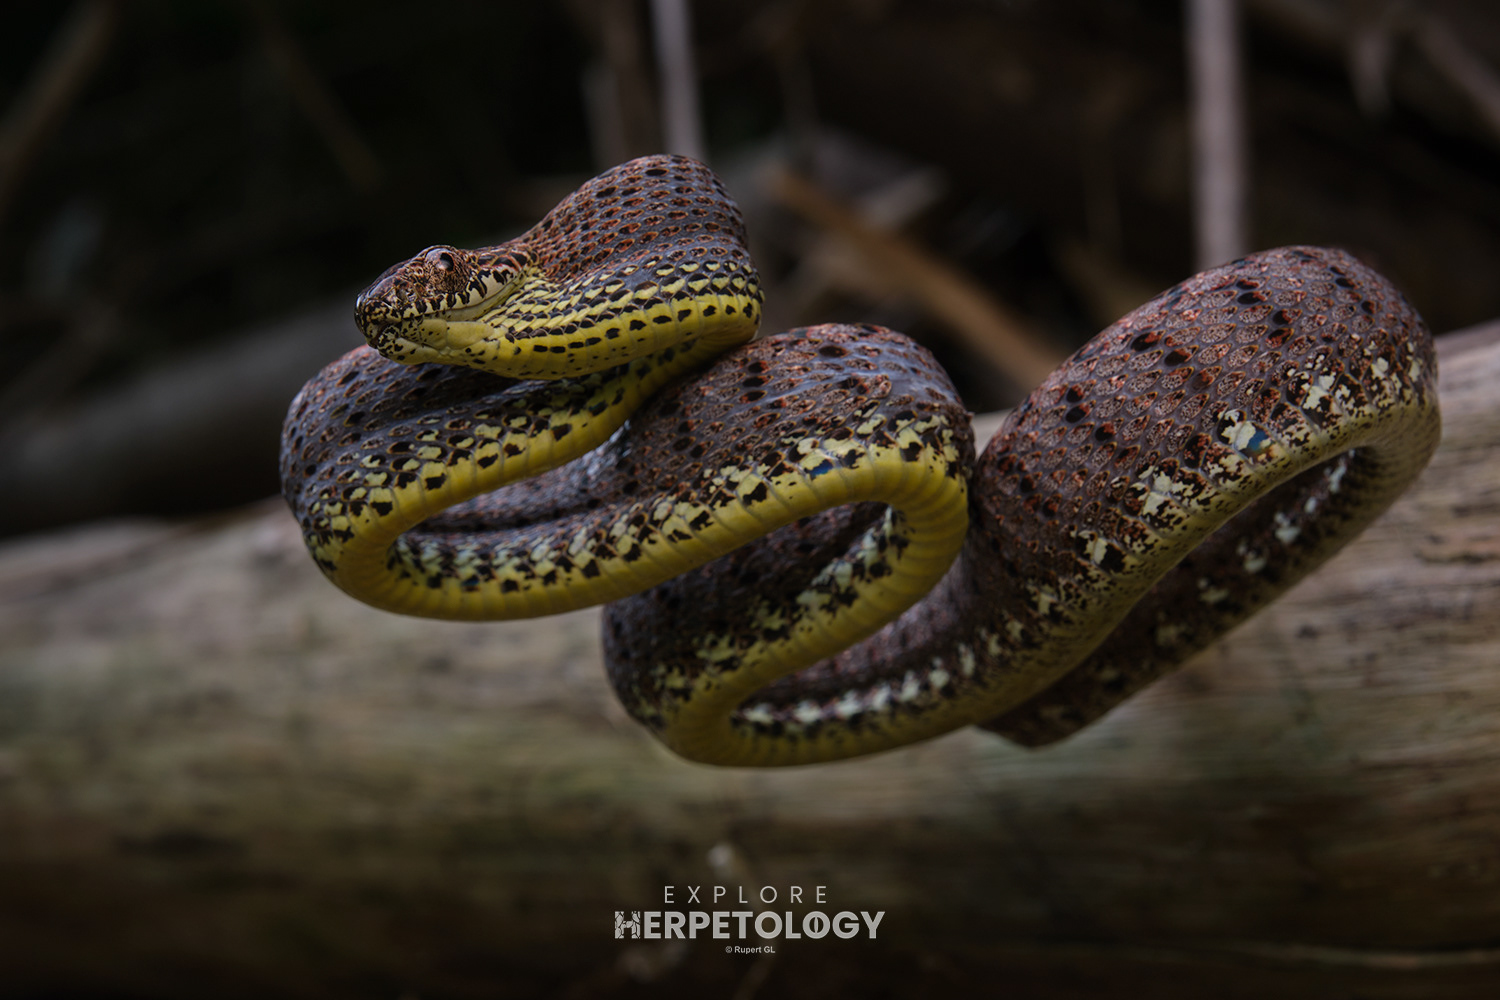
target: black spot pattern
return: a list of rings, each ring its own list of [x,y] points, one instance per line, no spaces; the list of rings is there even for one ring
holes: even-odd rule
[[[925,717],[980,723],[1032,746],[1073,733],[1243,620],[1345,544],[1416,476],[1438,439],[1432,339],[1410,305],[1380,276],[1343,252],[1296,246],[1249,257],[1193,277],[1111,326],[1070,358],[1017,409],[975,464],[964,411],[932,358],[898,334],[876,328],[819,326],[734,348],[710,364],[690,344],[647,355],[639,364],[709,365],[654,396],[618,435],[583,460],[454,505],[407,531],[389,551],[386,569],[417,587],[470,586],[515,591],[639,563],[647,540],[668,530],[659,511],[678,503],[698,512],[669,538],[684,544],[740,499],[725,468],[830,477],[853,465],[848,452],[805,450],[806,442],[868,442],[912,463],[946,455],[942,477],[971,480],[969,533],[957,563],[928,596],[863,643],[770,684],[735,716],[738,733],[785,748],[787,761],[813,741],[830,757],[879,749]],[[371,341],[398,358],[411,320],[457,308],[495,275],[539,272],[547,281],[533,301],[519,291],[512,340],[561,336],[523,354],[572,366],[584,347],[606,348],[709,319],[753,324],[760,298],[738,211],[708,169],[682,158],[647,157],[594,179],[516,242],[473,252],[438,246],[382,275],[358,305]],[[622,402],[639,371],[625,366],[542,384],[452,367],[401,368],[362,348],[330,366],[295,399],[283,436],[282,487],[317,561],[332,574],[355,520],[393,515],[391,499],[366,488],[372,476],[392,489],[442,491],[457,472],[524,458],[523,439],[576,440],[576,423]],[[611,607],[606,616],[607,669],[628,709],[653,728],[668,724],[660,707],[704,672],[700,639],[722,637],[729,661],[790,625],[750,625],[741,612],[754,603],[763,622],[791,622],[809,591],[837,604],[847,591],[821,571],[836,564],[867,582],[888,572],[904,541],[885,505],[860,503],[810,516]],[[475,440],[480,425],[507,428],[503,448]],[[744,498],[765,504],[770,489],[758,484]],[[530,553],[551,546],[532,573]]]

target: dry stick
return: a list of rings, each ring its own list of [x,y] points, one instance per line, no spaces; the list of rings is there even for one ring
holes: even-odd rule
[[[1198,269],[1206,269],[1242,255],[1248,250],[1246,215],[1247,163],[1238,33],[1238,0],[1187,0],[1187,33],[1194,169],[1195,252]]]
[[[591,151],[597,167],[606,168],[630,159],[631,141],[624,111],[624,99],[608,42],[613,29],[600,16],[607,13],[615,19],[632,17],[628,4],[599,5],[581,0],[571,0],[567,8],[578,30],[588,38],[595,53],[582,70],[581,86]]]
[[[0,483],[24,483],[25,489],[0,490],[0,521],[13,532],[118,513],[122,509],[159,507],[163,501],[260,462],[268,473],[287,403],[310,374],[360,342],[346,300],[308,310],[247,335],[152,370],[26,427],[0,426]]]
[[[59,330],[39,355],[26,364],[0,391],[0,411],[14,422],[6,433],[24,433],[25,426],[36,426],[61,399],[66,405],[75,401],[66,398],[82,380],[92,373],[98,360],[129,328],[124,320],[129,304],[156,261],[155,253],[139,252],[114,260],[100,290],[70,301],[67,313],[53,324]]]
[[[1361,102],[1375,101],[1366,111],[1383,111],[1387,88],[1402,104],[1431,119],[1444,120],[1453,113],[1449,93],[1440,88],[1433,88],[1408,75],[1389,74],[1380,62],[1389,53],[1361,51],[1362,47],[1394,45],[1394,41],[1379,34],[1394,36],[1399,30],[1414,34],[1417,46],[1439,71],[1477,106],[1492,136],[1500,137],[1500,76],[1446,24],[1397,7],[1384,6],[1376,12],[1381,21],[1373,27],[1354,22],[1354,15],[1345,16],[1341,5],[1308,3],[1301,0],[1245,0],[1249,12],[1279,35],[1318,50],[1328,59],[1353,60],[1354,87]]]
[[[1350,26],[1347,57],[1350,80],[1359,107],[1368,117],[1377,118],[1388,112],[1390,107],[1390,75],[1396,48],[1397,11],[1394,5],[1385,5],[1371,16],[1360,17]]]
[[[600,58],[584,70],[584,90],[592,150],[600,170],[658,149],[656,112],[643,55],[643,44],[634,4],[606,0],[572,0],[565,6],[578,29],[587,37]]]
[[[1383,7],[1372,22],[1349,24],[1351,73],[1357,97],[1367,113],[1382,113],[1389,107],[1388,86],[1398,35],[1408,33],[1430,64],[1471,102],[1485,126],[1496,136],[1500,138],[1500,76],[1484,59],[1465,43],[1446,21],[1434,15],[1420,15],[1392,5]]]
[[[379,160],[342,105],[320,79],[292,33],[285,27],[275,9],[263,0],[245,0],[246,6],[253,16],[268,56],[298,107],[319,132],[325,143],[356,190],[367,194],[379,187],[384,173]]]
[[[664,150],[703,161],[706,156],[700,117],[696,72],[691,35],[691,17],[686,0],[652,0],[652,15],[660,90]]]
[[[1135,274],[1114,255],[1098,249],[1083,240],[1063,239],[1056,245],[1053,257],[1074,292],[1087,307],[1091,319],[1102,328],[1151,299],[1159,290],[1157,286]]]
[[[21,373],[0,389],[0,412],[17,425],[35,418],[43,407],[62,396],[93,368],[94,363],[109,345],[116,340],[123,328],[118,300],[92,299],[76,311],[39,357],[27,364]]]
[[[91,0],[75,7],[55,38],[53,43],[0,125],[0,220],[4,215],[19,188],[23,176],[57,126],[65,117],[82,88],[103,57],[119,21],[119,3],[115,0]]]
[[[872,226],[803,177],[784,169],[771,173],[768,185],[770,196],[809,221],[840,238],[889,288],[912,297],[959,335],[961,339],[1024,389],[1037,385],[1060,364],[1062,356],[1042,345],[1025,322],[975,281],[902,236]]]
[[[1445,22],[1433,15],[1421,18],[1415,32],[1416,43],[1434,67],[1469,98],[1487,127],[1500,137],[1500,75],[1466,45]]]
[[[752,47],[762,52],[774,70],[781,107],[781,120],[789,141],[789,157],[799,169],[812,169],[820,132],[816,93],[809,64],[808,10],[803,3],[762,4],[742,33]]]
[[[591,150],[595,163],[602,168],[630,160],[630,146],[624,122],[624,116],[619,113],[621,99],[615,76],[607,63],[601,60],[592,60],[584,67],[582,75],[582,89]]]

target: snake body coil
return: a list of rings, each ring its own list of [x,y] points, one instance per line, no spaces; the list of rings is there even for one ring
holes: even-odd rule
[[[524,617],[604,602],[607,670],[626,708],[682,756],[722,764],[794,764],[873,752],[976,723],[1033,746],[1073,733],[1255,612],[1353,537],[1410,484],[1439,438],[1432,342],[1418,315],[1384,279],[1343,252],[1295,247],[1255,255],[1189,279],[1106,329],[1031,393],[975,463],[968,416],[940,367],[902,335],[870,327],[822,326],[752,341],[760,297],[738,211],[708,169],[678,157],[645,157],[593,179],[520,239],[482,251],[437,247],[385,273],[356,307],[370,344],[329,365],[293,401],[283,437],[282,483],[314,558],[338,586],[387,610],[454,618]]]

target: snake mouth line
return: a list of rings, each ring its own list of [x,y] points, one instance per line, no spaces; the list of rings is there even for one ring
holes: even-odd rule
[[[359,324],[362,335],[369,346],[385,357],[403,364],[412,364],[430,359],[419,355],[431,350],[426,345],[406,335],[413,325],[410,321],[399,320],[394,318],[387,321],[373,320],[361,317]]]
[[[461,351],[486,338],[503,336],[501,322],[504,306],[521,285],[526,275],[523,268],[507,275],[480,275],[471,277],[465,286],[432,289],[422,294],[409,283],[420,279],[408,276],[405,270],[432,254],[430,249],[424,256],[391,269],[356,299],[355,319],[369,346],[399,362],[440,361],[464,364]]]
[[[435,361],[462,363],[465,349],[488,338],[504,336],[488,319],[498,314],[503,294],[497,291],[474,305],[446,311],[440,315],[414,313],[361,316],[359,324],[366,342],[379,353],[405,364]]]
[[[398,298],[393,301],[368,299],[362,296],[357,302],[356,309],[357,323],[364,329],[382,329],[392,327],[417,327],[434,322],[470,321],[497,315],[508,293],[514,287],[513,282],[493,289],[472,303],[425,310],[419,303]]]

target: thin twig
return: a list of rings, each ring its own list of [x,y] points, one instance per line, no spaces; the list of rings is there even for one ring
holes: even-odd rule
[[[692,42],[691,17],[687,0],[652,0],[652,13],[660,93],[661,114],[664,150],[704,161],[706,155],[699,108],[697,75]]]
[[[1028,389],[1042,381],[1061,362],[1061,356],[1042,345],[1024,321],[971,278],[905,238],[871,225],[823,192],[815,183],[782,168],[769,175],[769,193],[775,200],[842,239],[890,289],[911,296],[1020,387]]]
[[[1434,68],[1468,97],[1486,126],[1495,136],[1500,137],[1500,75],[1469,47],[1446,22],[1435,16],[1430,15],[1421,18],[1415,30],[1415,41]]]
[[[1353,18],[1350,23],[1347,47],[1348,72],[1357,103],[1366,115],[1376,117],[1384,115],[1390,108],[1391,71],[1396,52],[1400,17],[1398,5],[1386,3],[1366,16]]]
[[[85,303],[39,356],[27,365],[21,373],[0,389],[0,412],[15,426],[33,417],[45,404],[62,396],[92,370],[95,363],[108,347],[117,340],[124,325],[116,302],[100,300]]]
[[[309,374],[360,342],[345,300],[306,312],[126,380],[62,412],[47,413],[21,427],[0,424],[0,482],[25,484],[25,488],[0,491],[0,522],[14,532],[139,509],[181,508],[184,503],[221,504],[228,495],[269,487],[273,481],[276,442],[287,403]]]
[[[63,119],[106,52],[119,21],[120,4],[115,0],[90,0],[76,4],[0,125],[0,220],[19,189],[22,178]]]
[[[565,7],[578,29],[589,41],[597,56],[584,70],[583,85],[591,144],[597,167],[604,169],[659,148],[656,109],[652,94],[635,4],[616,0],[569,0]]]
[[[1194,157],[1194,206],[1196,259],[1198,268],[1207,268],[1242,255],[1249,248],[1246,220],[1248,170],[1246,152],[1244,101],[1242,91],[1237,0],[1188,0],[1186,32]]]
[[[802,0],[777,0],[759,6],[741,34],[753,48],[763,53],[770,66],[774,68],[780,96],[782,124],[790,146],[788,157],[797,169],[812,171],[820,135],[817,95],[810,64],[809,45],[811,10]]]
[[[620,113],[621,99],[616,75],[605,61],[596,59],[585,65],[582,74],[582,87],[591,148],[595,163],[602,169],[630,159],[631,145],[625,125],[625,116]]]
[[[367,193],[379,188],[384,173],[380,162],[337,97],[324,84],[294,36],[287,28],[274,8],[264,0],[244,0],[256,23],[266,52],[296,104],[317,130],[355,190]]]
[[[1086,306],[1091,320],[1102,328],[1151,299],[1158,290],[1153,284],[1130,272],[1115,255],[1100,250],[1091,243],[1065,238],[1057,242],[1052,256],[1075,293]]]

